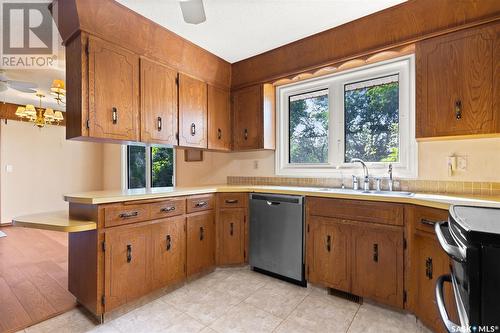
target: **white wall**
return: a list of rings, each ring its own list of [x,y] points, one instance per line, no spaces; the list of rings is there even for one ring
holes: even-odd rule
[[[65,128],[61,126],[49,126],[39,129],[28,123],[9,120],[7,125],[2,121],[0,128],[0,157],[1,161],[0,184],[0,199],[1,223],[10,223],[13,216],[41,212],[66,209],[67,205],[62,196],[66,193],[102,189],[103,181],[102,163],[103,149],[101,144],[65,140]],[[6,165],[11,165],[13,169],[9,174],[6,170]]]

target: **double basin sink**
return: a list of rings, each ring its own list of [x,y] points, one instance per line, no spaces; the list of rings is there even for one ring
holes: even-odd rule
[[[391,196],[400,197],[410,197],[414,195],[415,194],[411,192],[397,191],[383,191],[371,190],[367,191],[361,190],[346,189],[336,188],[319,188],[318,191],[335,193],[344,194],[369,195]]]

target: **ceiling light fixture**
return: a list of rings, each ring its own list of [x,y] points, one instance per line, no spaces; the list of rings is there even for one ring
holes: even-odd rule
[[[203,2],[203,0],[179,0],[179,2],[183,17],[185,22],[191,24],[199,24],[206,21],[206,17]]]
[[[40,93],[35,94],[40,100],[39,107],[35,108],[33,104],[29,104],[24,107],[20,106],[16,109],[15,115],[22,119],[26,119],[29,121],[34,123],[37,127],[41,128],[48,124],[58,124],[64,120],[64,117],[61,111],[55,111],[51,108],[43,109],[42,106],[42,99],[46,96]]]

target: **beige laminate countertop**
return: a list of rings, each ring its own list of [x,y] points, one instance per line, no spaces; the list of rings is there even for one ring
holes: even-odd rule
[[[435,208],[446,209],[451,205],[464,205],[475,206],[496,207],[500,208],[500,197],[496,197],[490,196],[486,197],[457,195],[444,195],[420,193],[416,193],[410,196],[399,196],[379,194],[366,194],[360,193],[344,192],[340,189],[334,189],[326,190],[321,188],[309,187],[271,186],[231,185],[212,185],[214,186],[191,187],[183,187],[156,189],[150,191],[140,190],[130,190],[125,192],[119,191],[100,191],[69,194],[64,196],[64,200],[71,203],[92,204],[101,204],[140,200],[153,199],[221,192],[247,192],[251,193],[258,192],[277,194],[285,194],[347,199],[413,204]]]
[[[49,212],[22,216],[14,218],[12,222],[15,226],[56,231],[69,232],[78,232],[92,230],[96,229],[96,223],[91,221],[79,220],[72,218],[70,218],[67,211],[56,211],[54,212]]]

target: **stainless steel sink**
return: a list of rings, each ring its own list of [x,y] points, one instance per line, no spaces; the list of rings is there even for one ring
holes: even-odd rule
[[[393,196],[407,197],[412,196],[415,194],[411,192],[397,191],[380,191],[372,190],[368,191],[358,190],[347,189],[335,188],[319,188],[318,191],[336,193],[342,194],[342,193],[346,194],[369,195]]]

